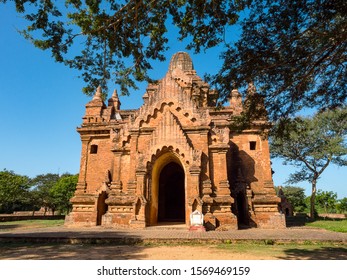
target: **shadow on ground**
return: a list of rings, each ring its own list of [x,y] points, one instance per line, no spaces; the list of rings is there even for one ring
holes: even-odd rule
[[[48,230],[46,231],[38,231],[33,234],[30,232],[4,232],[0,234],[0,259],[17,260],[23,260],[27,259],[34,260],[99,260],[114,259],[119,260],[140,259],[148,257],[143,252],[142,246],[134,246],[142,240],[136,233],[127,235],[123,232],[113,232],[83,231],[79,232],[73,231],[62,231]],[[17,226],[12,224],[9,229]],[[1,228],[6,227],[2,224]]]
[[[4,231],[8,231],[20,228],[21,226],[17,224],[3,225],[0,224],[0,232]]]
[[[6,244],[0,244],[0,259],[15,260],[93,260],[118,260],[141,259],[148,257],[143,253],[142,254],[143,247],[139,246],[103,245],[97,245],[97,246],[82,244],[47,244],[43,245],[22,243],[21,244],[15,243],[8,243]]]
[[[227,250],[218,248],[215,246],[155,246],[133,245],[97,244],[63,244],[49,243],[43,244],[23,242],[17,242],[13,243],[0,243],[0,259],[15,260],[115,260],[174,259],[208,259],[215,260],[219,259],[260,260],[264,259],[291,260],[347,260],[347,248],[328,245],[317,248],[276,248],[264,250],[256,247],[252,250],[244,250],[236,248],[232,248]]]
[[[335,247],[330,247],[326,246],[328,247],[323,247],[315,249],[296,249],[296,248],[284,250],[284,253],[287,255],[284,257],[279,257],[279,259],[292,260],[298,260],[296,259],[305,260],[346,260],[347,258],[347,248]]]

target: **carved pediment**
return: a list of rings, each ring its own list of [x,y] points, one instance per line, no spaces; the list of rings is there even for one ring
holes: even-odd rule
[[[187,106],[184,106],[176,100],[172,101],[168,100],[163,100],[154,106],[150,106],[145,111],[143,107],[139,116],[132,127],[135,129],[145,127],[152,127],[155,121],[160,115],[165,113],[168,109],[177,118],[183,127],[188,126],[198,126],[209,125],[211,121],[211,117],[207,108],[200,108],[198,109]]]
[[[169,110],[165,110],[161,116],[160,115],[160,120],[157,124],[152,136],[151,142],[151,146],[157,146],[158,144],[165,145],[171,145],[176,144],[182,147],[185,147],[186,151],[193,149],[193,147],[190,140],[187,136],[183,130],[181,125],[177,117]]]

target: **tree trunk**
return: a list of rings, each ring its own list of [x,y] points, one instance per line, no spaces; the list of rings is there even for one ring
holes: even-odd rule
[[[315,177],[312,181],[312,191],[310,201],[310,217],[311,219],[315,219],[315,204],[316,188],[316,179]]]

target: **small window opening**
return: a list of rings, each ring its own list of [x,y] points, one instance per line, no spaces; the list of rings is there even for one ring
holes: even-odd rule
[[[90,153],[93,154],[97,154],[98,149],[98,145],[91,145]]]
[[[256,141],[251,141],[249,142],[250,146],[250,150],[256,150]]]

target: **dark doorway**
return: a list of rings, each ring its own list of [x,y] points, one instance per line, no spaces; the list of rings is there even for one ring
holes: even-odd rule
[[[96,225],[101,225],[102,223],[102,217],[107,211],[108,207],[105,201],[107,197],[107,195],[105,191],[102,191],[98,198],[97,205],[97,221]]]
[[[237,195],[237,203],[238,221],[238,225],[241,226],[247,226],[249,225],[248,212],[247,205],[244,193],[240,191]]]
[[[159,191],[158,214],[158,222],[185,222],[185,179],[184,172],[181,166],[175,162],[171,162],[164,167],[160,174],[159,181]]]

